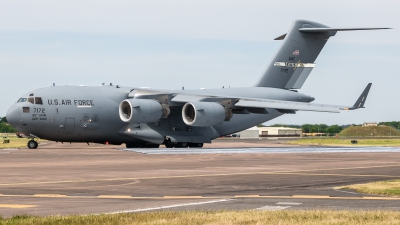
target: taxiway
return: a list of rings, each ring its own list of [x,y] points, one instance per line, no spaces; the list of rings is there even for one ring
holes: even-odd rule
[[[277,142],[267,143],[263,142],[243,143],[234,142],[234,146],[224,143],[225,149],[202,149],[190,154],[190,148],[180,152],[169,152],[165,149],[127,151],[122,146],[50,143],[33,150],[26,149],[14,150],[1,150],[0,161],[0,215],[4,217],[20,214],[38,215],[134,212],[156,210],[210,210],[231,209],[238,210],[249,209],[272,210],[311,209],[319,208],[334,209],[381,209],[400,210],[400,198],[366,195],[334,189],[336,187],[351,184],[400,178],[400,149],[394,148],[389,149],[383,148],[374,151],[346,148],[340,152],[323,148],[318,152],[307,151],[307,147],[285,146]],[[274,147],[273,152],[268,146]],[[252,151],[244,148],[251,147]],[[246,150],[239,151],[240,147]]]

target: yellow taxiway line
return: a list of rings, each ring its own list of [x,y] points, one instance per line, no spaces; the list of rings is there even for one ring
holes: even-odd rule
[[[400,167],[400,164],[395,164],[391,165],[374,166],[362,167],[335,168],[330,168],[307,170],[279,171],[252,172],[244,173],[231,173],[209,174],[203,174],[181,175],[162,176],[144,177],[132,177],[95,179],[77,180],[50,181],[33,182],[13,183],[0,183],[0,186],[17,186],[30,185],[53,184],[78,183],[95,182],[118,181],[141,180],[164,179],[188,178],[203,177],[233,176],[242,175],[281,175],[288,174],[293,175],[326,176],[337,176],[360,177],[377,177],[398,178],[399,176],[386,175],[372,174],[374,175],[358,174],[348,174],[328,173],[324,171],[346,170],[357,169],[383,168],[388,167]],[[323,171],[326,173],[306,173],[309,172],[317,172],[319,171]]]
[[[57,194],[45,194],[23,195],[12,195],[0,194],[0,198],[3,197],[12,197],[35,198],[87,198],[94,199],[98,198],[103,199],[130,199],[134,200],[143,199],[201,199],[213,199],[228,198],[232,199],[251,198],[261,198],[280,199],[278,198],[287,199],[327,199],[360,200],[395,200],[400,201],[400,197],[371,196],[362,196],[358,197],[350,196],[338,196],[316,195],[287,195],[289,196],[259,195],[253,194],[249,195],[215,196],[162,196],[142,196],[120,195],[98,195],[96,196],[92,195],[84,196],[80,196]]]
[[[28,208],[37,207],[37,205],[31,205],[15,204],[0,204],[0,208],[11,208],[15,209]]]

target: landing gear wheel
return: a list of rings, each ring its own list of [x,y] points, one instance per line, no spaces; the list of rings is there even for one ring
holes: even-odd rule
[[[187,148],[188,147],[188,143],[186,142],[179,142],[176,144],[176,148]]]
[[[165,143],[165,147],[168,148],[173,148],[174,146],[174,144],[170,143]]]
[[[190,143],[189,146],[191,148],[202,148],[203,147],[203,143]]]
[[[27,145],[29,149],[36,149],[38,147],[38,143],[34,140],[29,140],[31,141],[28,141]]]
[[[160,145],[158,144],[148,144],[143,146],[145,147],[143,148],[159,148]]]

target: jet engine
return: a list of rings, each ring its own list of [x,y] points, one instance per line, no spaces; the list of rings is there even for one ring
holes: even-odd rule
[[[122,121],[132,123],[142,123],[157,122],[161,118],[165,118],[169,115],[170,111],[168,105],[162,104],[159,101],[151,99],[126,99],[121,102],[119,108],[119,114]]]
[[[225,121],[229,121],[232,116],[232,112],[228,109],[218,103],[212,102],[187,102],[183,107],[182,112],[182,116],[183,120],[187,125],[200,127],[205,126],[211,126],[216,125]]]

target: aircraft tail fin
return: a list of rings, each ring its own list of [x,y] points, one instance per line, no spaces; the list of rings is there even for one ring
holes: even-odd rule
[[[314,63],[322,49],[330,37],[335,35],[339,31],[365,30],[386,29],[391,29],[389,28],[331,28],[325,25],[311,21],[303,20],[295,20],[292,25],[287,34],[282,35],[274,40],[283,40],[283,43],[259,79],[255,86],[260,87],[270,87],[284,89],[300,89],[311,72],[315,65]]]

